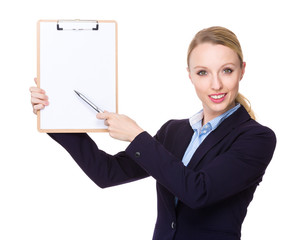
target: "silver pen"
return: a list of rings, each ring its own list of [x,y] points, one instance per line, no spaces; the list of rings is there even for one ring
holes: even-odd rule
[[[84,101],[96,111],[99,113],[105,112],[103,111],[105,110],[102,110],[96,105],[89,100],[89,99],[79,92],[75,90],[73,91]]]

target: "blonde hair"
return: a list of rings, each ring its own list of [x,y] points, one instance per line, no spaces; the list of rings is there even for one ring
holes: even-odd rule
[[[208,28],[202,30],[197,33],[191,42],[188,49],[187,60],[188,68],[189,66],[189,61],[191,53],[199,44],[207,42],[215,44],[218,44],[226,46],[230,48],[236,52],[238,56],[240,63],[240,67],[243,68],[243,55],[242,51],[241,46],[235,34],[231,31],[223,27],[216,26]],[[249,100],[240,93],[239,92],[234,102],[240,103],[246,110],[249,114],[252,119],[256,119],[254,112],[251,108],[251,104],[250,104]]]

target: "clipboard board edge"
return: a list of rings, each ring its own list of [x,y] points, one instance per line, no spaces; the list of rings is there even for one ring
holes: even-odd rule
[[[106,132],[104,133],[110,132],[106,129],[39,129],[37,130],[41,133],[86,133],[103,132],[101,133]]]

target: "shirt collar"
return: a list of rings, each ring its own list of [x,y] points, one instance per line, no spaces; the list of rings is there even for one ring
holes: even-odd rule
[[[206,125],[202,126],[202,122],[204,115],[203,110],[200,111],[191,117],[189,120],[191,126],[194,131],[199,131],[199,134],[204,131],[206,130],[206,131],[210,130],[211,131],[215,130],[223,121],[237,110],[237,109],[242,105],[238,104],[236,106],[222,114],[208,122]]]

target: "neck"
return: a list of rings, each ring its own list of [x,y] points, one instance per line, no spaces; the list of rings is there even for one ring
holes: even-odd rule
[[[215,118],[219,116],[236,106],[235,102],[232,102],[234,103],[230,105],[225,109],[221,111],[212,111],[211,109],[211,111],[206,108],[206,106],[203,106],[203,111],[204,115],[203,120],[202,122],[203,126]]]

